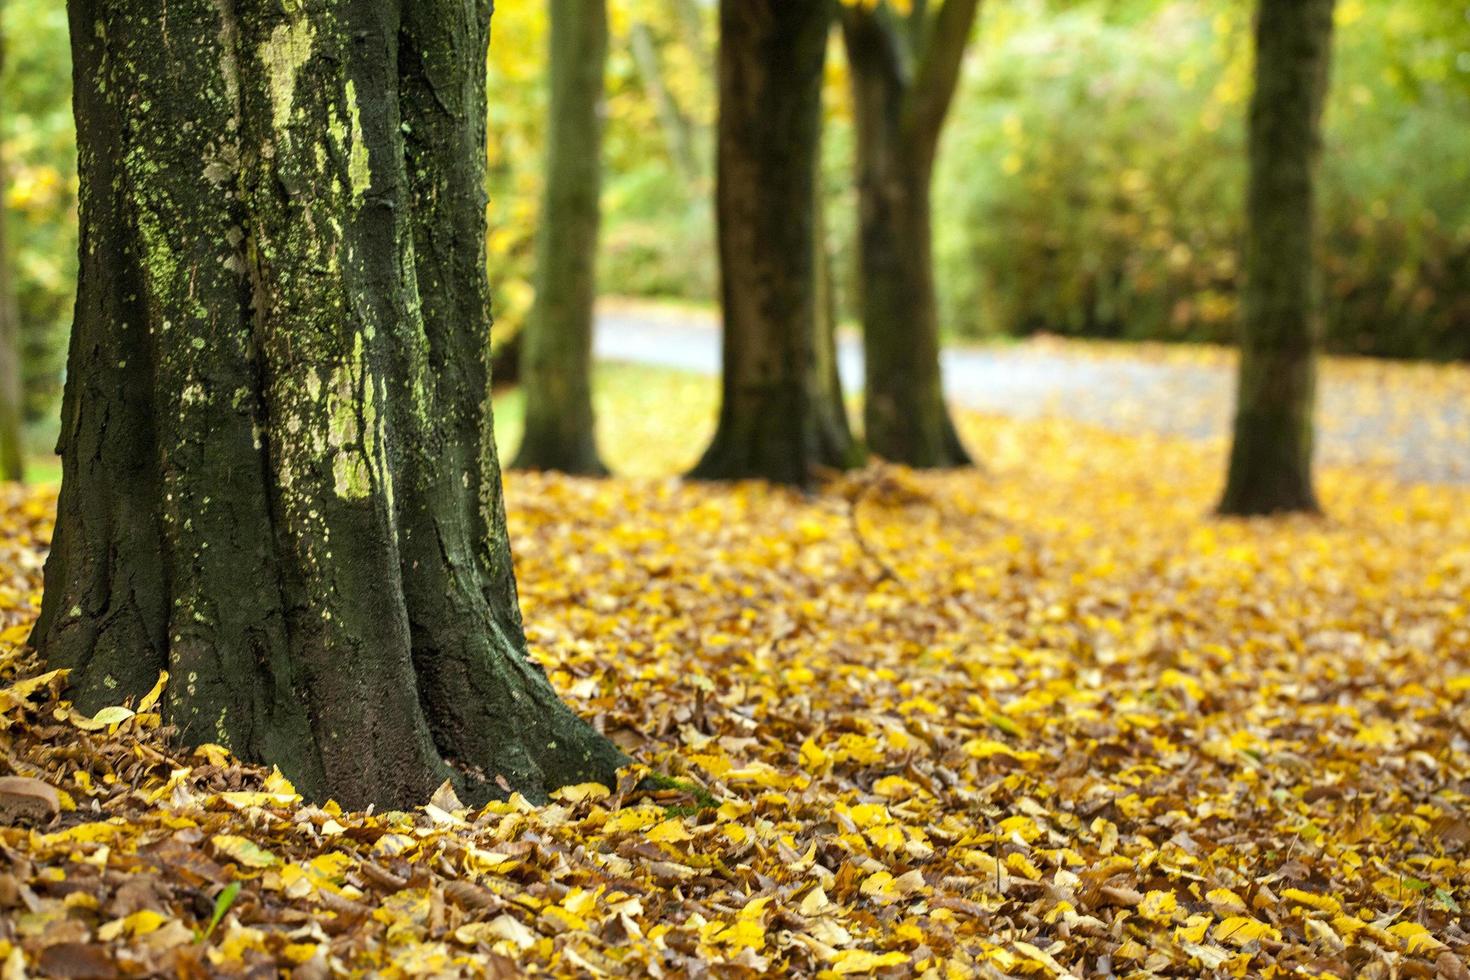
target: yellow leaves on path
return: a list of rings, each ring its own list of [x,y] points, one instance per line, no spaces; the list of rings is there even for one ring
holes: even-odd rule
[[[0,752],[19,777],[40,779],[72,800],[46,826],[0,826],[0,903],[12,880],[32,897],[0,940],[0,958],[38,974],[49,961],[135,973],[346,972],[387,977],[509,975],[1090,977],[1105,963],[1116,976],[1462,976],[1470,944],[1470,490],[1392,484],[1362,472],[1325,471],[1322,488],[1330,520],[1224,521],[1208,516],[1219,485],[1221,447],[1123,437],[1064,423],[968,419],[964,431],[985,472],[934,474],[886,471],[862,506],[863,543],[854,541],[842,483],[810,498],[753,484],[717,488],[662,479],[585,481],[512,473],[506,494],[524,611],[535,655],[570,703],[638,760],[613,787],[567,786],[541,807],[518,797],[473,807],[446,787],[412,813],[352,813],[302,800],[281,774],[240,764],[220,745],[181,752],[160,741],[162,696],[121,705],[137,715],[84,730],[55,696],[60,674],[21,680],[47,527],[32,520],[29,542],[0,542],[16,560],[0,616]],[[11,513],[44,513],[44,494],[10,495]],[[237,881],[241,887],[203,943],[215,902]]]

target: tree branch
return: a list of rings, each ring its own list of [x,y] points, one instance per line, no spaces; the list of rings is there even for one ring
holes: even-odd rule
[[[844,3],[839,6],[840,20],[848,53],[853,69],[880,74],[889,83],[903,89],[910,84],[913,73],[912,67],[916,52],[905,43],[904,26],[896,21],[896,15],[885,5],[869,8]]]
[[[904,128],[907,138],[931,153],[936,145],[957,84],[965,50],[980,7],[980,0],[944,0],[942,6],[931,16],[914,79],[907,100]]]

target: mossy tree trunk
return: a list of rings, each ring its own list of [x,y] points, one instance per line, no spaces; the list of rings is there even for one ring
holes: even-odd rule
[[[823,68],[833,9],[830,0],[723,0],[720,6],[719,103],[716,206],[724,325],[721,411],[715,439],[691,475],[709,479],[760,478],[797,486],[810,484],[818,467],[837,468],[847,465],[853,453],[850,435],[836,423],[842,406],[825,404],[833,397],[816,353],[820,325],[815,212]]]
[[[520,380],[526,393],[524,438],[514,462],[515,467],[592,475],[606,474],[596,448],[591,385],[591,364],[596,283],[595,268],[600,212],[600,165],[604,71],[608,42],[605,0],[550,0],[549,109],[544,197],[537,238],[536,297],[523,342]]]
[[[844,6],[842,20],[853,90],[857,134],[856,165],[859,196],[859,254],[865,363],[864,423],[867,447],[883,458],[919,467],[956,467],[970,462],[944,403],[940,365],[940,337],[932,258],[931,184],[939,139],[960,73],[964,51],[979,9],[979,0],[945,0],[941,3],[915,3],[906,15],[884,3]]]
[[[1314,259],[1315,181],[1321,150],[1321,118],[1328,85],[1334,0],[1263,1],[1258,10],[1256,28],[1256,82],[1249,115],[1249,177],[1239,373],[1232,449],[1221,513],[1239,515],[1318,510],[1312,482],[1313,420],[1319,323],[1317,270]]]
[[[412,806],[449,778],[468,799],[502,795],[511,787],[537,798],[561,783],[610,779],[620,753],[564,705],[525,652],[487,400],[487,286],[484,273],[485,56],[490,6],[480,0],[279,4],[273,0],[170,0],[166,10],[121,0],[70,2],[81,187],[80,277],[63,410],[61,501],[34,641],[50,665],[71,668],[71,694],[85,712],[141,694],[169,670],[163,713],[186,743],[222,742],[244,758],[277,763],[307,794],[353,805]]]
[[[5,207],[0,203],[0,480],[20,481],[24,476],[23,428],[23,398],[18,313],[10,270],[10,255]],[[0,155],[0,193],[9,186],[6,162]],[[0,35],[0,66],[2,68],[7,40]]]

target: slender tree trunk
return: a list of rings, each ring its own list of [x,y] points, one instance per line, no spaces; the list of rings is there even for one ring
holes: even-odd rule
[[[673,13],[680,25],[680,33],[683,43],[688,46],[703,77],[714,78],[718,70],[711,45],[706,43],[706,28],[701,0],[668,0],[673,9]]]
[[[24,475],[23,428],[23,396],[21,374],[18,313],[11,275],[7,217],[4,206],[0,203],[0,480],[21,481]],[[7,161],[0,155],[0,195],[9,186]],[[0,69],[3,67],[7,39],[0,35]]]
[[[521,376],[526,398],[524,438],[514,463],[516,467],[592,475],[607,474],[596,449],[591,383],[592,344],[596,285],[595,268],[600,210],[600,165],[604,71],[608,40],[605,0],[551,0],[550,97],[545,189],[537,247],[536,298],[524,341]]]
[[[696,187],[700,177],[700,167],[689,122],[664,83],[657,46],[648,25],[638,20],[631,25],[629,31],[629,44],[645,92],[656,108],[671,160],[677,169],[686,189]]]
[[[904,41],[877,11],[853,7],[844,9],[843,25],[852,81],[857,134],[856,163],[859,198],[859,254],[865,361],[864,423],[867,448],[883,458],[917,467],[950,467],[970,464],[944,401],[940,364],[940,337],[932,258],[931,181],[943,112],[920,118],[914,70],[905,66],[899,47]],[[971,13],[962,26],[968,32],[975,4],[970,3]]]
[[[1262,1],[1256,25],[1256,85],[1249,116],[1250,172],[1240,366],[1233,444],[1221,513],[1241,515],[1318,510],[1312,483],[1313,417],[1319,322],[1317,272],[1314,261],[1315,177],[1321,150],[1321,117],[1328,85],[1334,0]]]
[[[823,66],[833,7],[827,0],[721,0],[721,21],[717,212],[724,322],[722,404],[717,435],[692,475],[712,479],[762,478],[803,487],[813,479],[813,467],[844,467],[851,455],[851,443],[830,424],[841,408],[823,404],[831,397],[816,365],[818,314],[815,201]]]
[[[838,358],[838,309],[834,265],[828,239],[826,208],[819,163],[813,198],[815,233],[813,242],[817,296],[816,307],[817,322],[813,361],[814,384],[820,393],[813,407],[819,416],[816,424],[824,445],[821,452],[824,457],[843,457],[852,467],[862,463],[862,449],[853,438],[844,398]]]
[[[262,0],[169,0],[167,14],[120,0],[70,2],[81,188],[80,277],[63,410],[61,499],[35,642],[50,665],[71,668],[71,695],[85,712],[146,692],[163,669],[171,674],[162,711],[186,743],[221,742],[246,759],[277,763],[305,793],[353,805],[412,806],[447,778],[472,800],[518,789],[534,798],[563,783],[610,778],[621,754],[562,704],[524,649],[488,406],[484,209],[485,57],[490,8],[478,0],[420,0],[403,6],[356,0],[326,10]]]

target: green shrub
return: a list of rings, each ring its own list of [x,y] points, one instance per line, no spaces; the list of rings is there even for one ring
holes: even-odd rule
[[[959,335],[1057,333],[1136,339],[1231,341],[1235,331],[1244,167],[1244,118],[1250,93],[1250,4],[1178,0],[1163,4],[1116,4],[1078,3],[1060,11],[1035,3],[998,8],[985,24],[946,139],[937,187],[936,259],[946,326]],[[1325,333],[1333,350],[1397,356],[1452,358],[1470,356],[1470,134],[1470,25],[1448,0],[1384,4],[1342,0],[1321,194]]]

